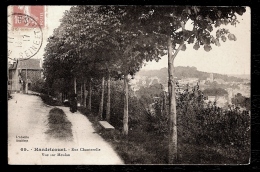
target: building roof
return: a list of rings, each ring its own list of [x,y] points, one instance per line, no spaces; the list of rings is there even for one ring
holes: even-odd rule
[[[18,61],[18,63],[17,68],[20,69],[42,69],[41,67],[41,63],[40,59],[28,59],[26,60]]]

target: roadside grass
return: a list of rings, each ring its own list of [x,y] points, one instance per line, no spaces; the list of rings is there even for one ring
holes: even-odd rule
[[[91,123],[97,133],[109,143],[123,160],[125,164],[166,164],[165,160],[166,160],[165,152],[167,152],[167,146],[165,150],[165,140],[161,141],[162,136],[158,136],[155,139],[153,135],[148,135],[147,133],[136,131],[131,131],[128,136],[123,136],[119,130],[115,130],[113,134],[109,132],[102,130],[98,123],[98,119],[96,113],[89,113],[89,111],[82,107],[77,108],[83,115],[87,116]],[[156,141],[157,143],[153,142]],[[160,154],[160,156],[157,155]]]
[[[48,117],[48,124],[49,128],[45,133],[51,137],[51,138],[60,139],[58,140],[72,141],[73,139],[72,129],[72,125],[70,121],[69,122],[66,116],[66,115],[62,109],[56,108],[54,108],[50,110]]]
[[[141,130],[143,129],[137,127],[130,130],[128,136],[122,135],[121,131],[115,129],[114,134],[105,131],[99,126],[98,122],[98,118],[96,113],[92,113],[88,112],[85,108],[81,107],[77,109],[83,114],[88,117],[94,128],[97,133],[103,137],[107,142],[109,142],[114,149],[123,160],[125,164],[167,164],[168,145],[168,141],[167,134],[163,135],[157,134],[147,131]],[[178,161],[173,164],[242,164],[248,164],[249,162],[250,150],[248,149],[232,145],[227,145],[223,146],[219,145],[214,145],[200,144],[193,142],[186,142],[190,139],[179,135],[178,138]]]
[[[181,140],[178,146],[179,156],[179,163],[184,164],[217,164],[221,165],[228,164],[247,164],[249,163],[250,155],[250,150],[248,149],[244,149],[236,146],[230,145],[220,146],[222,145],[212,145],[202,144],[182,143]]]

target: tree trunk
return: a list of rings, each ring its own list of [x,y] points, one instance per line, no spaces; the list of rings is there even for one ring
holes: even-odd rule
[[[174,73],[174,67],[173,63],[176,56],[181,49],[183,45],[183,44],[180,45],[174,54],[173,56],[172,54],[173,52],[171,38],[169,35],[168,42],[168,79],[169,77],[168,82],[169,102],[169,112],[168,110],[169,116],[169,143],[168,162],[169,164],[173,164],[177,159],[177,121],[176,102],[175,88]]]
[[[123,135],[128,135],[128,82],[127,75],[124,75],[124,109],[123,124]]]
[[[80,103],[82,106],[83,102],[83,90],[82,86],[83,87],[81,82],[81,85],[80,90],[81,88],[80,93],[80,100],[81,98]]]
[[[166,93],[167,92],[163,91],[163,114],[166,115],[167,115],[167,101],[166,103],[167,99]]]
[[[109,123],[110,119],[110,101],[111,97],[110,96],[111,92],[110,87],[110,82],[111,78],[110,77],[110,73],[108,73],[107,86],[107,97],[106,112],[106,119]]]
[[[83,94],[84,92],[83,99],[83,106],[86,107],[86,100],[87,96],[86,87],[86,81],[84,78],[83,85]]]
[[[76,77],[74,77],[74,93],[77,94],[76,85]]]
[[[99,109],[99,115],[100,119],[103,119],[102,114],[103,114],[103,110],[104,98],[104,77],[102,77],[102,83],[101,87],[102,85],[101,92],[101,99]]]
[[[89,93],[88,106],[88,110],[91,111],[91,97],[92,91],[91,78],[89,81]]]
[[[172,52],[172,46],[171,39],[169,36],[168,41],[168,78],[169,78],[168,82],[169,100],[169,148],[168,163],[170,164],[174,163],[177,159],[177,135],[176,116],[176,105],[175,94],[174,75],[174,70]]]

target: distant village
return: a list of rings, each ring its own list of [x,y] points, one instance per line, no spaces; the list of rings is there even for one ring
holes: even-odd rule
[[[179,86],[179,89],[182,91],[188,87],[190,89],[199,84],[200,90],[203,91],[208,88],[210,88],[212,84],[221,85],[227,87],[223,90],[226,90],[227,94],[220,96],[217,95],[213,96],[206,96],[205,102],[216,102],[217,106],[222,108],[226,108],[228,104],[232,104],[232,98],[233,98],[239,93],[240,93],[245,97],[249,98],[250,96],[250,80],[246,79],[243,79],[243,82],[227,82],[222,79],[214,78],[214,74],[210,73],[208,78],[205,80],[200,80],[197,78],[186,78],[178,79],[176,76],[175,78]],[[155,83],[160,83],[163,87],[165,92],[168,92],[168,84],[166,83],[162,83],[160,78],[156,76],[151,77],[147,76],[140,76],[138,75],[130,82],[132,90],[135,92],[141,88],[139,87],[148,87]],[[241,107],[241,111],[246,109]]]
[[[182,91],[188,87],[190,89],[198,84],[201,91],[209,88],[216,83],[216,87],[220,86],[224,87],[227,94],[219,96],[220,95],[210,95],[206,96],[205,102],[216,102],[217,106],[222,108],[226,108],[228,104],[232,104],[232,99],[239,93],[245,97],[250,98],[250,84],[251,84],[249,79],[243,79],[242,82],[233,82],[235,81],[229,82],[222,80],[224,79],[215,78],[213,73],[209,73],[208,79],[202,80],[195,78],[189,77],[183,78],[179,78],[175,77],[176,80],[179,86],[180,91]],[[27,93],[33,83],[34,82],[43,77],[42,61],[39,59],[31,59],[23,61],[17,61],[10,63],[8,67],[9,77],[8,90],[12,91],[21,92]],[[134,78],[130,80],[131,89],[135,92],[141,88],[139,87],[148,87],[154,84],[158,83],[162,85],[163,90],[167,93],[168,91],[168,84],[157,76],[153,76],[137,75]],[[245,110],[245,108],[241,106],[241,110]]]

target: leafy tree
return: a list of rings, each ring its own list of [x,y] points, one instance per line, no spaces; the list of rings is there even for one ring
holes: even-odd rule
[[[251,108],[251,99],[244,96],[240,93],[237,93],[234,98],[231,99],[232,104],[237,105],[235,106],[240,106],[246,108],[248,110],[252,109]]]
[[[136,92],[137,97],[141,97],[143,96],[150,97],[151,99],[155,97],[159,97],[162,92],[163,92],[163,88],[161,84],[157,83],[157,84],[150,85],[149,87],[142,87],[137,91]]]
[[[36,79],[38,80],[33,80],[30,88],[31,90],[39,93],[43,93],[44,91],[44,80],[42,79]]]
[[[237,21],[236,14],[242,15],[245,11],[245,7],[211,7],[177,6],[84,6],[80,7],[73,7],[65,19],[69,21],[61,31],[65,30],[63,39],[58,39],[55,52],[60,52],[60,61],[70,63],[68,70],[73,77],[78,76],[82,71],[82,64],[86,64],[90,76],[92,71],[104,71],[104,62],[97,68],[92,68],[88,65],[92,65],[99,61],[105,61],[108,54],[115,59],[120,74],[124,81],[124,101],[123,134],[128,135],[128,75],[134,75],[141,67],[144,60],[149,61],[154,60],[158,61],[162,55],[168,54],[168,75],[169,109],[169,144],[168,163],[174,163],[177,158],[177,120],[175,91],[174,70],[174,60],[178,53],[186,50],[186,44],[193,44],[193,48],[197,50],[202,46],[208,53],[212,48],[212,43],[219,47],[221,41],[224,42],[228,39],[236,41],[236,37],[226,29],[220,27],[213,36],[212,32],[214,27],[218,27],[229,24],[236,25]],[[185,25],[190,20],[194,28],[190,30],[185,29]],[[82,44],[81,40],[86,40]]]
[[[153,6],[117,6],[112,6],[111,9],[121,15],[121,24],[124,29],[136,33],[141,32],[149,38],[142,42],[143,45],[149,45],[149,39],[153,41],[152,44],[154,44],[161,50],[168,50],[168,73],[169,79],[168,84],[170,104],[169,109],[170,120],[169,153],[169,163],[173,163],[177,158],[177,139],[176,106],[174,82],[174,68],[173,63],[175,58],[180,51],[186,51],[186,44],[194,44],[193,48],[197,50],[203,45],[204,50],[208,52],[212,49],[211,44],[215,44],[216,46],[220,46],[220,41],[225,42],[227,39],[236,41],[236,37],[226,29],[222,28],[218,29],[215,36],[211,34],[213,30],[213,27],[218,27],[222,25],[228,25],[226,24],[236,25],[237,21],[236,14],[242,15],[245,11],[245,7],[211,7],[169,6],[165,7]],[[191,31],[185,29],[185,25],[189,19],[192,21],[193,28]],[[154,55],[160,59],[158,51]]]
[[[52,86],[57,79],[64,79],[64,82],[68,82],[72,77],[71,70],[71,65],[68,65],[68,63],[72,63],[72,61],[66,62],[68,61],[63,61],[59,58],[59,54],[62,53],[61,49],[59,48],[63,45],[62,37],[61,32],[62,34],[62,27],[60,27],[56,29],[55,28],[54,33],[52,37],[48,38],[48,43],[45,48],[43,68],[44,70],[43,72],[46,84],[46,85],[49,89],[47,90],[51,90]],[[69,91],[67,90],[62,90],[65,91]]]
[[[57,68],[58,69],[63,70],[60,68],[68,66],[69,68],[68,72],[69,72],[71,77],[74,81],[74,90],[76,93],[76,78],[79,83],[83,83],[84,97],[84,106],[86,106],[86,98],[87,94],[85,93],[86,87],[86,80],[88,80],[89,89],[88,93],[89,97],[88,108],[90,111],[91,107],[91,83],[93,77],[104,77],[105,73],[105,64],[104,62],[108,63],[112,61],[111,49],[114,45],[111,43],[111,39],[108,40],[109,34],[106,30],[106,26],[111,23],[106,24],[108,18],[103,18],[102,16],[95,12],[97,8],[96,6],[73,6],[70,10],[65,12],[63,17],[61,21],[61,24],[57,32],[59,36],[55,42],[57,49],[49,50],[56,54],[56,58],[59,64],[65,64]],[[55,60],[50,56],[50,62]]]
[[[118,59],[117,64],[120,68],[118,70],[120,74],[122,79],[124,79],[124,96],[125,94],[124,101],[124,107],[123,134],[128,135],[128,82],[129,80],[128,75],[133,76],[140,69],[143,64],[144,60],[148,61],[153,59],[158,60],[157,53],[158,55],[158,47],[152,44],[153,40],[147,35],[137,30],[132,28],[128,28],[125,24],[124,19],[126,14],[124,9],[117,6],[101,6],[99,12],[104,15],[111,15],[118,20],[116,28],[112,31],[110,31],[110,35],[114,37],[118,44],[113,50],[115,55]],[[139,26],[135,26],[136,28]]]
[[[104,82],[104,77],[102,77],[102,82],[101,87],[102,85],[101,90],[101,99],[99,109],[99,115],[100,119],[104,118],[102,117],[103,111],[104,97],[104,84],[105,80]]]

